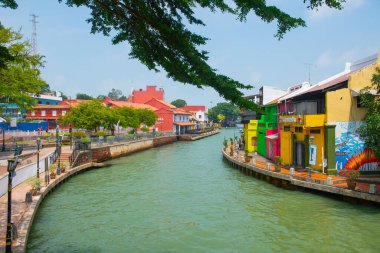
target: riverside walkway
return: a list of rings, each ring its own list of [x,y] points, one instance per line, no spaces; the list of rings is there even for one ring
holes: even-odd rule
[[[270,183],[289,189],[297,189],[304,190],[306,189],[323,193],[331,194],[353,202],[362,201],[369,203],[380,204],[380,185],[377,183],[370,183],[358,181],[355,190],[349,190],[347,186],[346,179],[343,177],[323,174],[313,172],[310,178],[307,171],[294,171],[293,175],[288,168],[281,168],[280,171],[275,171],[275,163],[256,154],[249,154],[252,158],[251,162],[245,162],[244,153],[241,151],[235,152],[233,156],[230,156],[226,151],[222,151],[225,159],[230,162],[233,167],[238,169],[247,175],[256,177],[265,180]],[[373,184],[375,188],[374,193],[369,193],[371,184]]]

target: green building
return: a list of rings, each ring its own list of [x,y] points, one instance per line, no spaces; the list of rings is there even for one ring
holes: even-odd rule
[[[271,103],[264,106],[265,115],[262,115],[259,121],[258,122],[258,138],[257,136],[258,146],[257,151],[261,156],[266,157],[267,157],[267,142],[266,138],[268,129],[269,130],[276,130],[278,127],[278,112],[277,103]]]

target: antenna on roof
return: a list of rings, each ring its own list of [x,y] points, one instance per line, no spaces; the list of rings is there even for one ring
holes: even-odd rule
[[[308,66],[308,81],[310,85],[311,83],[311,67],[316,65],[312,64],[313,63],[306,63],[308,62],[304,63],[305,64]]]

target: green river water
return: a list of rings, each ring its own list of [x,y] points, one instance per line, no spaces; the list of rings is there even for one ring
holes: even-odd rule
[[[110,161],[111,167],[89,171],[71,178],[48,196],[40,206],[32,227],[27,246],[27,252],[380,252],[380,210],[373,207],[354,205],[315,194],[284,190],[267,183],[245,175],[231,168],[223,159],[220,151],[224,137],[232,137],[237,130],[228,129],[217,135],[193,142],[180,142],[146,151]]]

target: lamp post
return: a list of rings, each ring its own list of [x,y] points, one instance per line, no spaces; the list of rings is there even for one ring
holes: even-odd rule
[[[1,127],[2,133],[2,143],[3,141],[2,146],[2,152],[5,152],[5,129],[4,124],[2,128]]]
[[[13,159],[8,159],[8,165],[7,169],[8,173],[8,204],[7,209],[8,207],[7,214],[7,220],[6,241],[6,253],[12,253],[12,226],[11,219],[12,201],[11,203],[12,197],[12,179],[14,175],[14,172],[16,168],[19,161],[19,157],[18,157],[22,152],[22,148],[21,146],[17,146],[14,154],[15,158]]]
[[[39,168],[40,170],[39,164],[39,160],[40,146],[41,142],[40,137],[38,137],[36,143],[37,141],[37,176],[36,174],[37,178],[41,177],[39,175]]]

